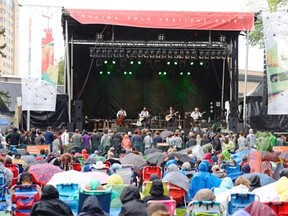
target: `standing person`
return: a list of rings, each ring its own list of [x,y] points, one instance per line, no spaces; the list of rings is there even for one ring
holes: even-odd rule
[[[98,131],[95,129],[93,129],[93,132],[91,136],[92,152],[97,151],[95,150],[99,151],[99,149],[101,138],[99,131]]]
[[[63,128],[63,132],[61,136],[62,145],[63,147],[63,151],[64,153],[68,152],[68,151],[70,148],[70,144],[69,133],[68,133],[66,128]]]
[[[156,149],[158,143],[162,143],[163,141],[162,137],[160,136],[160,132],[157,130],[154,135],[153,140],[153,145]]]
[[[249,131],[249,133],[246,138],[248,143],[248,147],[249,149],[253,148],[254,150],[256,142],[256,137],[253,132],[253,129],[250,128]]]
[[[145,150],[151,148],[152,144],[153,144],[153,140],[151,136],[151,132],[148,131],[146,134],[146,135],[143,140],[143,145],[144,143]]]
[[[108,130],[106,129],[104,129],[103,133],[104,131],[104,133],[102,137],[101,138],[100,145],[101,149],[100,153],[102,154],[106,154],[111,146],[111,138],[108,134]]]
[[[48,126],[46,131],[44,135],[45,143],[46,145],[50,145],[50,152],[52,152],[52,143],[54,139],[54,134],[53,134],[51,126]]]
[[[44,136],[42,131],[39,130],[37,133],[38,136],[35,138],[35,145],[43,145],[45,142]]]
[[[75,131],[72,136],[71,139],[71,149],[76,151],[77,153],[81,153],[82,147],[82,137],[80,133],[79,134],[79,129],[75,129]]]
[[[20,144],[20,138],[21,138],[19,133],[18,132],[18,128],[13,128],[13,130],[7,135],[5,139],[7,144],[8,144],[11,150],[13,150],[11,149],[15,147],[17,148]]]
[[[132,146],[138,150],[136,151],[143,152],[142,143],[142,135],[141,137],[140,132],[139,130],[135,130],[133,135],[132,136]]]
[[[37,129],[33,128],[32,127],[30,135],[28,139],[28,144],[31,145],[35,145],[35,138],[37,137],[36,130]]]
[[[190,116],[192,119],[192,127],[195,128],[195,127],[198,128],[199,132],[201,128],[201,123],[200,125],[202,116],[203,113],[201,113],[198,107],[195,107],[194,111],[192,112]]]
[[[247,149],[248,145],[248,142],[244,135],[244,131],[240,131],[239,135],[239,139],[238,137],[237,141],[239,149],[235,152],[239,152],[245,149]]]
[[[178,151],[182,149],[184,147],[182,145],[183,141],[181,137],[181,132],[180,131],[176,131],[175,133],[174,140],[174,146],[176,146],[177,150]]]
[[[145,127],[149,127],[149,112],[146,107],[144,107],[139,116],[140,118],[140,120],[142,127],[147,128]]]
[[[91,151],[91,138],[87,131],[84,131],[84,134],[82,136],[82,148],[87,150],[87,151],[90,155]]]
[[[20,131],[20,144],[21,148],[27,149],[26,148],[26,147],[28,144],[28,135],[22,128]]]
[[[179,112],[175,112],[175,111],[172,106],[166,111],[165,115],[165,119],[167,122],[167,127],[172,127],[176,124],[175,123],[176,116],[175,115]]]
[[[117,112],[116,116],[117,118],[116,122],[117,126],[122,127],[124,126],[124,119],[125,119],[127,115],[126,111],[122,108]]]

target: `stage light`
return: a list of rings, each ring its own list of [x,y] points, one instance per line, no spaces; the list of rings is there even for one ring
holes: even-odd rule
[[[138,60],[137,64],[138,62],[138,65],[140,65],[142,64],[141,60]]]
[[[97,58],[101,57],[101,50],[96,50],[96,57],[99,57]]]
[[[134,63],[134,61],[132,59],[130,62],[130,65],[133,65]]]
[[[96,40],[103,40],[103,34],[99,33],[97,33],[96,36]]]
[[[114,57],[116,58],[119,57],[119,50],[114,50],[113,58]]]
[[[106,60],[104,60],[104,64],[107,64],[109,62]]]
[[[122,74],[127,75],[127,71],[123,71],[125,72]]]
[[[102,50],[102,57],[105,58],[107,57],[107,52],[104,48],[104,50]]]
[[[170,49],[168,52],[168,58],[173,58],[173,53]]]
[[[133,72],[129,71],[129,75],[132,75],[132,73]]]
[[[107,71],[107,74],[110,75],[112,73],[109,71]]]
[[[169,61],[166,62],[167,65],[171,65],[171,62]]]
[[[162,51],[158,50],[156,52],[156,58],[161,58],[161,52]]]
[[[122,58],[123,58],[125,54],[125,50],[124,49],[120,49],[120,55],[118,55]]]
[[[108,50],[107,54],[108,58],[111,58],[113,55],[113,51],[112,50]]]
[[[159,42],[160,41],[164,41],[165,39],[165,35],[163,34],[159,34],[158,37]]]
[[[200,61],[199,64],[201,66],[205,65],[204,64],[204,62]]]
[[[199,53],[199,58],[204,58],[205,53],[202,49]]]
[[[132,51],[131,50],[127,50],[126,55],[127,58],[130,58],[131,57]]]
[[[174,58],[179,58],[178,53],[178,51],[176,49],[173,54]]]
[[[149,51],[147,49],[144,53],[144,57],[147,58],[149,57]]]
[[[151,49],[149,57],[151,58],[155,58],[155,52],[156,51],[152,50]]]
[[[167,58],[167,52],[168,51],[164,50],[162,52],[162,58]]]
[[[181,77],[183,74],[183,72],[180,72]]]
[[[192,50],[191,53],[191,58],[197,58],[197,51],[196,50]]]
[[[186,50],[185,53],[185,58],[188,59],[190,58],[190,54],[189,50]]]
[[[191,75],[191,74],[188,70],[187,75]]]
[[[135,58],[138,56],[138,53],[135,49],[132,54],[132,57]]]
[[[99,74],[103,74],[103,71],[100,71]]]
[[[163,75],[167,75],[167,71],[166,73],[164,70]]]
[[[178,57],[183,58],[184,58],[184,51],[182,49],[179,54],[180,56]]]
[[[194,61],[191,61],[190,64],[191,66],[194,65]]]
[[[176,61],[174,61],[174,65],[178,65],[178,62]]]
[[[116,60],[112,60],[112,64],[116,64]]]
[[[144,51],[143,50],[139,50],[138,57],[140,58],[144,57]]]
[[[160,71],[157,73],[160,75],[162,75],[162,72]]]
[[[205,58],[209,58],[210,56],[210,52],[209,51],[205,51]]]

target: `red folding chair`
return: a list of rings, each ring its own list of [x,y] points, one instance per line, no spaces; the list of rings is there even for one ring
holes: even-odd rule
[[[152,174],[156,174],[161,180],[162,178],[162,171],[161,167],[157,166],[145,166],[144,168],[140,169],[139,174],[139,183],[140,187],[142,185],[144,181],[150,181],[150,177]]]
[[[288,202],[264,202],[264,204],[268,205],[278,216],[288,216]]]
[[[176,202],[176,204],[181,204],[183,201],[185,206],[186,206],[186,191],[182,188],[177,186],[170,183],[169,184],[169,196],[173,198]]]
[[[13,174],[13,178],[11,183],[8,187],[10,188],[17,184],[19,176],[19,172],[18,168],[16,164],[5,164],[5,167],[9,169],[10,169]]]
[[[72,163],[72,166],[73,170],[81,172],[81,168],[82,170],[81,165],[80,163],[79,163]]]

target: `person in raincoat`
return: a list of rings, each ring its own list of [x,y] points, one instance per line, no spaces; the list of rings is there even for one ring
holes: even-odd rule
[[[223,178],[221,183],[219,187],[216,187],[212,189],[215,195],[217,195],[225,192],[231,189],[234,185],[232,179],[230,177],[226,177],[224,178]]]
[[[149,202],[147,201],[154,200],[169,200],[172,198],[168,197],[170,196],[164,195],[164,190],[162,182],[160,179],[155,179],[152,183],[151,190],[150,188],[150,193],[151,195],[144,197],[143,201],[147,203]]]
[[[79,215],[77,216],[109,216],[109,214],[108,214],[102,210],[101,205],[96,196],[89,196],[85,201],[83,205],[82,209]]]
[[[130,186],[125,187],[120,196],[120,199],[123,205],[120,212],[119,216],[147,216],[145,201],[140,200],[140,194],[139,189],[135,186],[132,185]]]
[[[73,214],[69,206],[63,201],[59,199],[59,193],[56,188],[52,185],[46,185],[43,187],[41,199],[33,205],[31,212],[31,216],[44,216],[48,215],[59,216],[73,216]]]

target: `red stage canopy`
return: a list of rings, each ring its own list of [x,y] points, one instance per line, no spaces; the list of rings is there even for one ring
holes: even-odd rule
[[[198,12],[176,11],[152,11],[118,10],[107,10],[73,9],[68,9],[69,15],[82,24],[105,24],[127,26],[148,28],[179,29],[208,30],[240,31],[252,30],[254,23],[254,13],[246,12]]]

